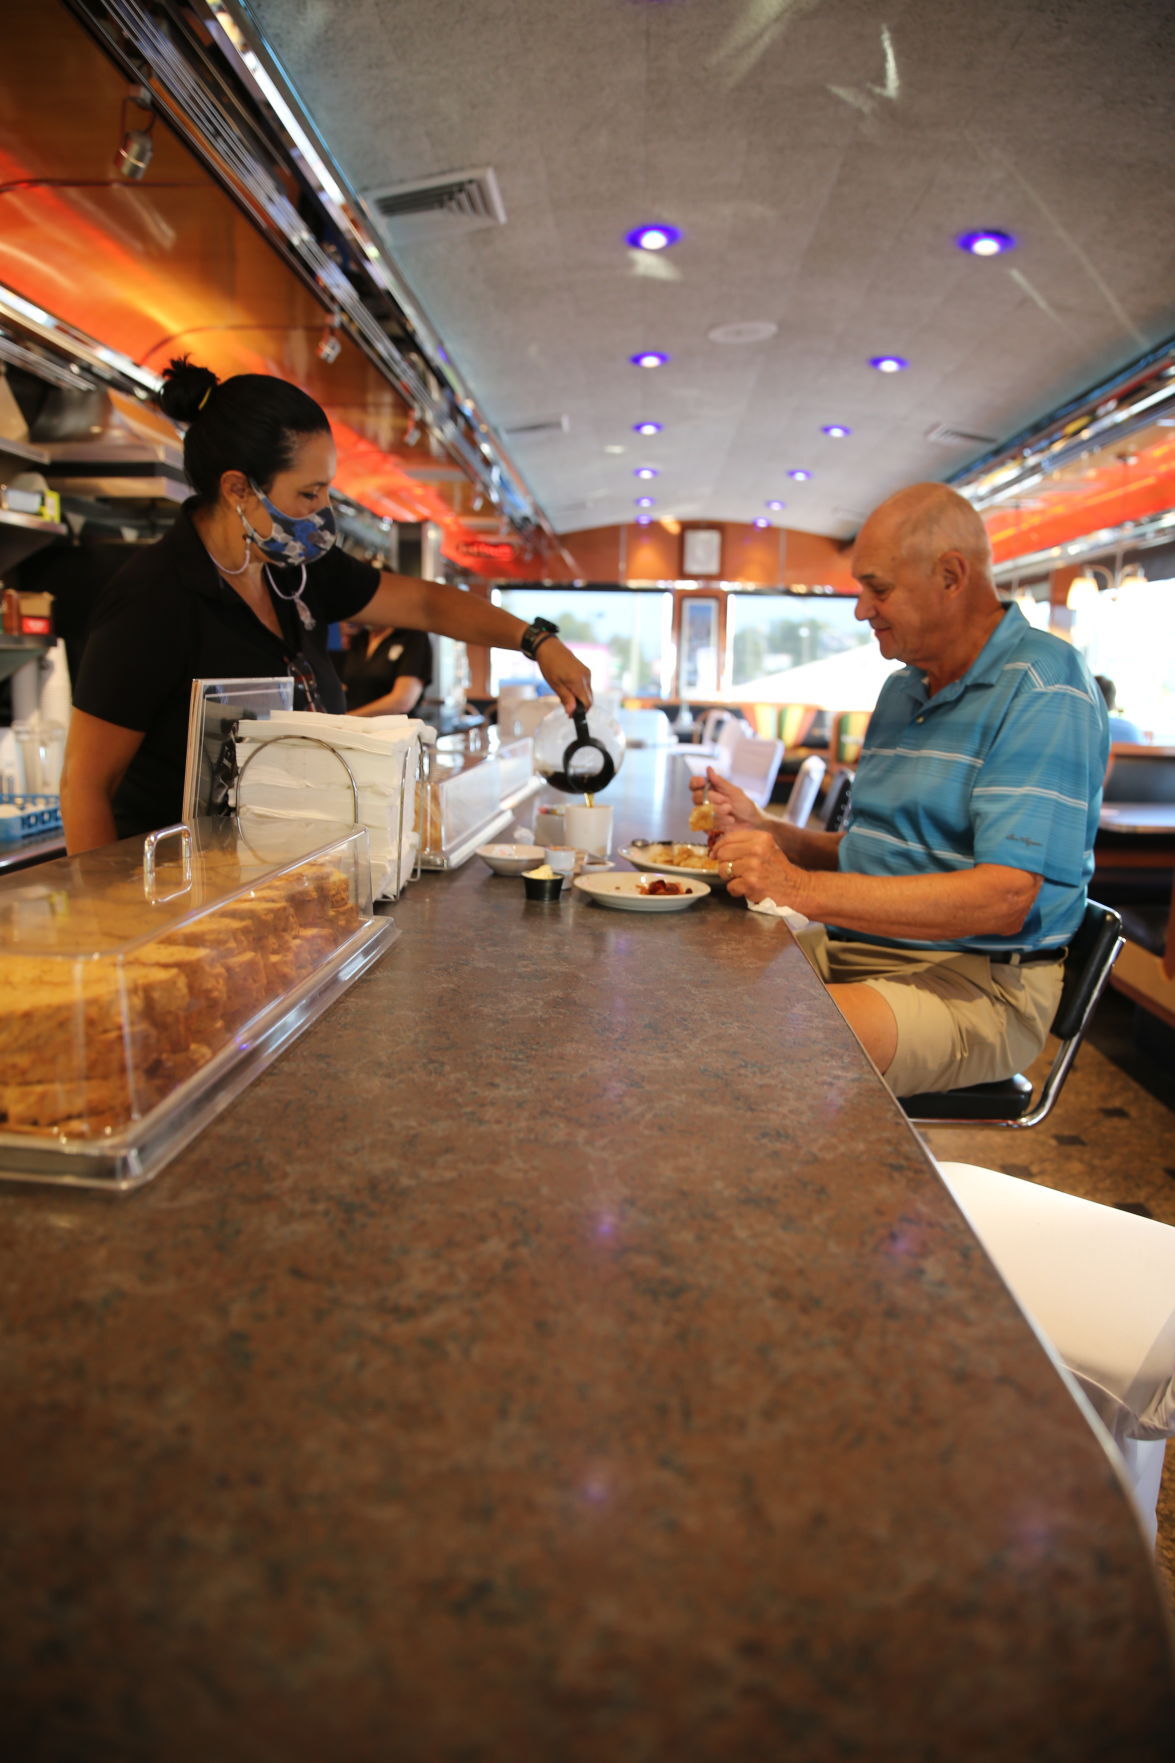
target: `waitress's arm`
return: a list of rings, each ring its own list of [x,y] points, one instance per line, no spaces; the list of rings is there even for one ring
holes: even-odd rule
[[[371,627],[401,627],[438,633],[464,642],[518,651],[526,623],[480,597],[443,584],[383,572],[376,593],[362,610],[351,615],[352,622]],[[541,672],[570,715],[577,702],[590,706],[592,699],[589,671],[556,636],[549,636],[540,646],[535,657]]]
[[[68,854],[74,855],[112,842],[118,838],[112,806],[115,793],[144,738],[144,733],[113,724],[75,708],[71,715],[61,781],[61,810]]]
[[[424,692],[424,683],[420,678],[412,675],[402,675],[396,679],[391,690],[379,698],[365,705],[348,710],[348,716],[369,717],[393,714],[409,714],[416,705]]]

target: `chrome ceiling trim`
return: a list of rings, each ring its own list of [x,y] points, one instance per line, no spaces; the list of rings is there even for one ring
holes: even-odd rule
[[[1122,552],[1148,549],[1175,540],[1175,510],[1109,528],[1104,528],[1071,541],[1023,555],[996,565],[993,572],[996,582],[1005,585],[1016,578],[1037,571],[1052,571],[1070,564],[1087,563],[1103,556],[1113,556]]]
[[[388,279],[372,277],[373,287],[395,300],[419,353],[439,382],[451,384],[468,422],[484,438],[475,443],[458,426],[448,405],[370,314],[352,280],[328,255],[269,171],[260,135],[251,138],[207,87],[153,10],[136,0],[70,0],[70,4],[125,66],[128,46],[147,63],[147,85],[165,100],[167,118],[210,170],[279,242],[287,256],[319,294],[328,313],[336,313],[369,358],[406,397],[470,480],[524,533],[538,527],[557,545],[552,528],[494,433],[460,383],[439,342],[418,316],[418,307],[388,263]],[[315,142],[320,139],[291,82],[270,50],[248,8],[233,1],[231,11],[290,106]],[[345,219],[363,257],[371,264],[367,244],[387,262],[383,247],[356,220],[363,207],[323,145],[322,156],[352,211]],[[290,169],[316,198],[322,199],[292,151],[287,154]],[[218,54],[225,54],[223,33],[212,31]],[[164,0],[166,13],[183,10]]]
[[[1175,415],[1175,338],[1170,338],[1122,370],[945,479],[980,511],[997,507],[1002,502],[1046,481],[1053,474],[1113,440],[1125,440],[1154,423],[1165,404]]]

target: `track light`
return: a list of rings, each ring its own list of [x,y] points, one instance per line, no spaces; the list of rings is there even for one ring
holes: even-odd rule
[[[154,155],[151,133],[157,120],[147,88],[138,86],[131,90],[123,100],[122,111],[123,136],[115,156],[115,170],[120,177],[130,182],[142,181]],[[127,113],[132,106],[147,113],[143,126],[132,127]]]

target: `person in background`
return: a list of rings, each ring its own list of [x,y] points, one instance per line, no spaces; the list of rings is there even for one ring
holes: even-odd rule
[[[432,679],[433,665],[431,643],[427,633],[402,629],[371,629],[353,625],[350,630],[347,648],[338,657],[338,671],[347,696],[347,714],[368,717],[390,714],[409,714],[415,709]]]
[[[75,688],[62,783],[62,816],[71,854],[178,821],[181,816],[191,681],[289,675],[295,684],[295,708],[344,713],[344,691],[325,647],[329,624],[349,620],[378,630],[435,631],[462,641],[514,649],[533,659],[567,710],[591,701],[590,674],[543,619],[529,625],[484,600],[443,584],[382,572],[337,549],[329,494],[337,457],[326,414],[301,388],[275,377],[243,374],[224,380],[183,358],[169,364],[160,400],[165,413],[185,425],[184,466],[194,492],[167,535],[132,558],[111,581],[94,610]]]
[[[864,739],[844,832],[812,832],[770,819],[715,772],[690,782],[698,801],[707,785],[721,837],[714,851],[733,894],[789,906],[814,922],[798,937],[845,1017],[895,1093],[909,1095],[1004,1079],[1030,1062],[1043,1045],[1058,1002],[1067,946],[1083,919],[1108,750],[1105,706],[1079,653],[1068,644],[1029,625],[1017,607],[1001,604],[993,582],[991,552],[983,523],[968,501],[941,484],[919,484],[887,500],[865,521],[854,546],[853,573],[859,585],[856,617],[869,622],[883,655],[908,664],[886,680]]]
[[[1108,714],[1109,735],[1111,743],[1132,744],[1140,744],[1143,740],[1142,732],[1135,722],[1117,713],[1116,698],[1116,688],[1114,682],[1106,676],[1098,675],[1094,678],[1104,700]]]

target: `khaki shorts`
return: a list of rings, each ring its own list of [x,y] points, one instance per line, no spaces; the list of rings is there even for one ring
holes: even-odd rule
[[[899,1097],[1005,1079],[1032,1062],[1043,1046],[1060,998],[1064,961],[1017,966],[958,952],[895,948],[859,941],[830,939],[823,925],[809,925],[796,938],[818,974],[828,984],[865,983],[883,996],[894,1014],[898,1031],[897,1052],[884,1078]]]

